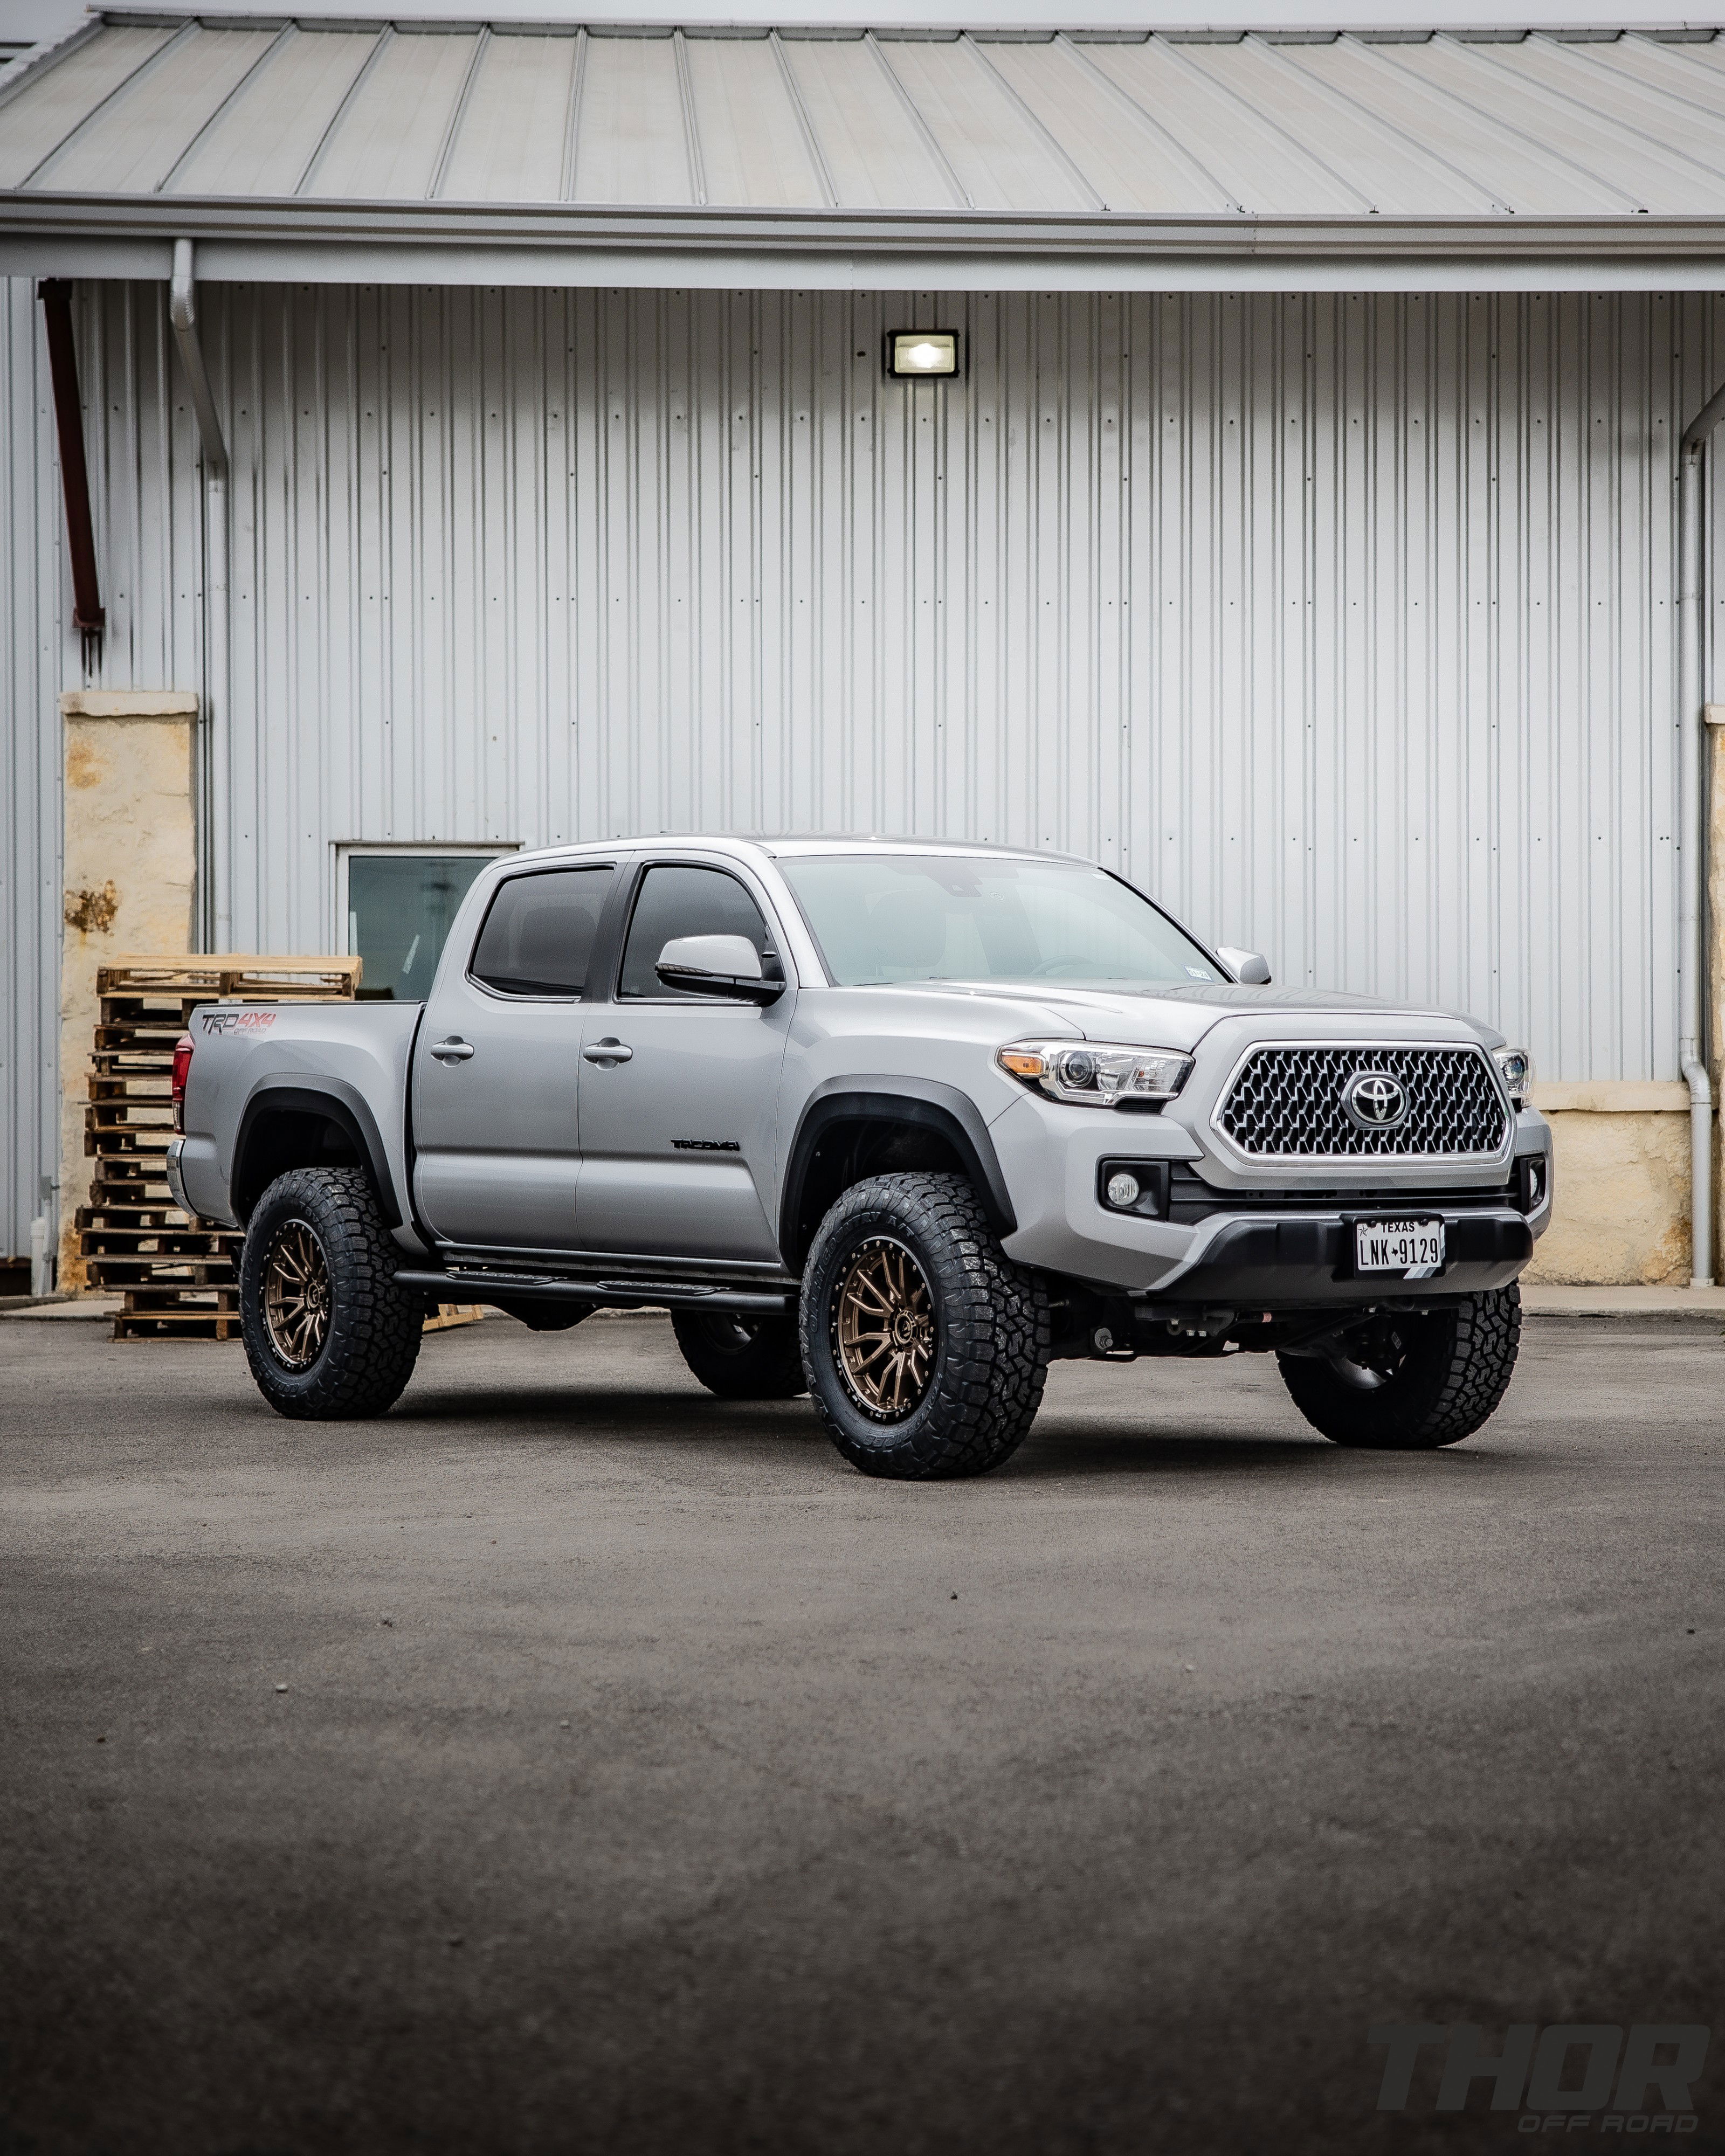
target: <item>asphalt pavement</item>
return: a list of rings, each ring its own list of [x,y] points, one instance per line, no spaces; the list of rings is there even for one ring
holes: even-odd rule
[[[1437,2050],[1422,2053],[1404,2107],[1381,2111],[1382,2023],[1591,2025],[1722,2023],[1721,1502],[1725,1345],[1717,1322],[1531,1321],[1507,1404],[1480,1438],[1431,1456],[1348,1455],[1306,1430],[1266,1358],[1056,1366],[1034,1434],[1008,1469],[976,1484],[891,1486],[850,1472],[819,1436],[809,1404],[726,1405],[687,1377],[664,1320],[638,1317],[536,1337],[505,1318],[430,1338],[398,1409],[370,1424],[294,1425],[263,1406],[234,1347],[111,1344],[92,1323],[0,1320],[0,2147],[9,2156],[401,2156],[805,2151],[830,2156],[1511,2149],[1543,2125],[1519,2111],[1435,2112]],[[1725,2026],[1692,2102],[1666,2147],[1725,2148]],[[1623,2147],[1597,2118],[1564,2146]]]

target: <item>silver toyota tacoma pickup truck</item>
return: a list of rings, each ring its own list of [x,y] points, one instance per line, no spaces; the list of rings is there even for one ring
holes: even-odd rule
[[[1496,1410],[1517,1353],[1520,1273],[1551,1215],[1549,1128],[1528,1104],[1528,1059],[1480,1024],[1445,1012],[1273,985],[1259,955],[1204,945],[1122,878],[1076,858],[947,842],[695,837],[564,847],[490,863],[461,905],[427,1001],[201,1007],[178,1060],[170,1182],[188,1210],[245,1227],[241,1291],[244,1342],[257,1384],[284,1415],[338,1419],[383,1412],[412,1374],[429,1304],[482,1300],[539,1331],[567,1328],[599,1308],[666,1306],[694,1375],[727,1399],[784,1399],[807,1391],[839,1451],[865,1472],[908,1479],[978,1473],[1004,1461],[1032,1424],[1050,1360],[1272,1353],[1301,1414],[1337,1444],[1418,1450],[1465,1439]]]

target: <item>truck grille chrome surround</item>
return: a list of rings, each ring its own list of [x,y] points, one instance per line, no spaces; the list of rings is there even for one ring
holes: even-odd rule
[[[1237,1153],[1255,1159],[1304,1161],[1388,1158],[1485,1162],[1506,1152],[1513,1132],[1510,1111],[1487,1055],[1479,1046],[1404,1044],[1335,1045],[1313,1044],[1256,1045],[1246,1053],[1222,1094],[1211,1123]],[[1399,1088],[1400,1111],[1395,1122],[1377,1127],[1348,1101],[1358,1095],[1388,1096]],[[1386,1087],[1353,1086],[1363,1075],[1391,1081]]]

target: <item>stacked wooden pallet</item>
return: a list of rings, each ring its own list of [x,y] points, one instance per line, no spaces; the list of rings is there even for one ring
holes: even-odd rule
[[[90,1199],[76,1217],[90,1284],[125,1300],[115,1319],[115,1338],[238,1338],[239,1331],[237,1276],[240,1234],[188,1216],[175,1206],[165,1179],[166,1150],[173,1127],[170,1093],[173,1050],[197,1005],[217,1002],[351,1000],[362,972],[358,957],[302,957],[214,954],[127,959],[100,969],[85,1149],[95,1161]]]

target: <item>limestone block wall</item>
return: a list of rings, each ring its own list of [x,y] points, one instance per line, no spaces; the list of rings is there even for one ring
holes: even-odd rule
[[[1684,1084],[1540,1085],[1535,1101],[1553,1125],[1554,1155],[1554,1209],[1553,1224],[1538,1245],[1527,1280],[1554,1284],[1676,1284],[1687,1282],[1690,1272],[1690,1224],[1688,1092]]]
[[[64,861],[60,1014],[61,1122],[58,1285],[74,1291],[85,1285],[74,1222],[78,1209],[87,1201],[92,1166],[83,1148],[98,969],[120,952],[182,952],[191,948],[196,859],[193,785],[193,737],[198,699],[188,691],[69,691],[59,698],[64,728]]]

